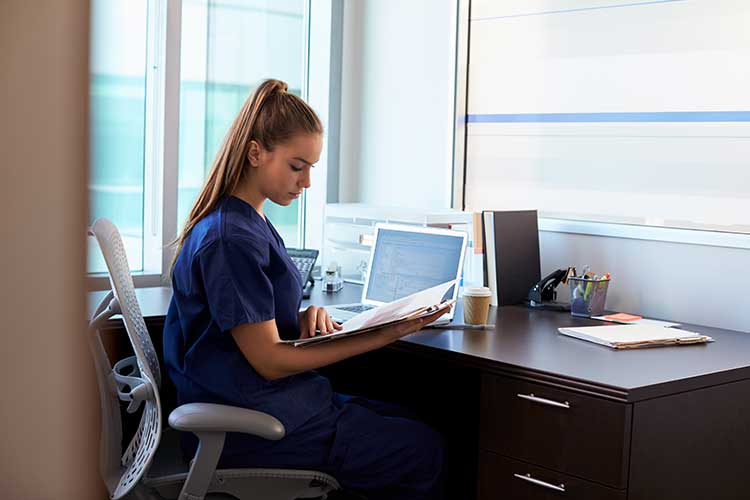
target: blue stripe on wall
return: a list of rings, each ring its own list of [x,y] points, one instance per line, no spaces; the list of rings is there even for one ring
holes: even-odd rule
[[[511,114],[470,114],[466,116],[466,123],[587,123],[610,122],[750,122],[750,111],[705,111],[701,112],[614,112],[592,113],[533,113]]]
[[[596,6],[580,8],[559,10],[534,12],[501,16],[481,17],[471,19],[472,22],[514,18],[543,15],[558,14],[596,10],[609,9],[615,8],[630,7],[658,4],[681,2],[686,0],[653,0],[626,4],[619,4]]]

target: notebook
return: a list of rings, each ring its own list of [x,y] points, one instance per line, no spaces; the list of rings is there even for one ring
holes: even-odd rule
[[[670,345],[677,345],[701,343],[714,341],[711,337],[694,332],[673,328],[649,325],[614,325],[610,326],[574,327],[557,328],[560,334],[607,346],[616,349],[621,349]]]

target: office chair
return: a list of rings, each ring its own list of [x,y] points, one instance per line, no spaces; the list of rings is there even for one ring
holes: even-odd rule
[[[329,492],[340,489],[337,481],[329,475],[316,471],[276,469],[216,469],[223,446],[226,432],[241,432],[273,440],[282,439],[286,433],[282,423],[271,415],[248,409],[215,404],[199,403],[185,404],[172,411],[168,420],[174,431],[168,429],[162,432],[162,415],[159,392],[161,377],[159,363],[138,303],[122,240],[116,227],[108,219],[97,219],[88,232],[96,238],[107,266],[111,289],[98,306],[89,323],[88,335],[97,373],[101,407],[100,472],[112,499],[124,498],[137,500],[158,499],[200,500],[204,498],[226,498],[270,500],[290,500],[300,498],[327,498]],[[99,328],[116,313],[121,315],[135,355],[119,361],[112,366],[102,344]],[[120,401],[128,404],[126,412],[133,413],[143,407],[139,426],[123,455],[121,446],[122,434]],[[193,460],[188,465],[182,460],[176,431],[192,432],[199,437],[199,447]]]

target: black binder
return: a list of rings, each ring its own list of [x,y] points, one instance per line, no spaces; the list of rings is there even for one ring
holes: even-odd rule
[[[484,282],[493,292],[492,305],[505,305],[520,304],[526,299],[529,289],[541,279],[540,264],[537,210],[525,210],[523,211],[484,211],[482,215],[484,259]]]

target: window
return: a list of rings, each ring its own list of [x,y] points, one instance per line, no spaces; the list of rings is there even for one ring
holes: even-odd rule
[[[728,242],[750,233],[750,178],[746,173],[750,144],[750,103],[747,92],[750,80],[746,62],[750,53],[745,27],[750,16],[750,7],[742,2],[623,1],[595,2],[580,0],[567,2],[565,8],[549,8],[548,2],[472,2],[467,122],[465,203],[468,209],[536,208],[547,218],[654,227],[704,233],[723,233]]]
[[[91,150],[91,170],[89,188],[91,221],[98,217],[107,217],[120,229],[125,244],[131,270],[143,271],[145,137],[146,133],[147,59],[149,1],[145,0],[94,0],[91,5],[90,110]],[[107,271],[98,251],[89,251],[89,271],[101,272]]]
[[[182,21],[180,131],[180,151],[178,209],[178,228],[182,227],[227,130],[239,110],[249,95],[262,80],[271,77],[288,82],[290,92],[303,96],[306,77],[307,29],[306,0],[273,1],[253,0],[190,0],[183,2]],[[299,233],[300,209],[299,200],[295,200],[289,207],[282,207],[267,201],[264,211],[277,228],[289,247],[298,246],[301,240]]]
[[[93,0],[91,22],[91,129],[90,220],[106,216],[120,229],[137,286],[159,284],[167,270],[161,251],[181,229],[219,146],[232,120],[256,85],[265,78],[277,78],[288,82],[291,92],[306,97],[309,8],[308,0]],[[267,202],[266,212],[289,246],[301,246],[304,197],[286,208]],[[178,158],[171,160],[165,152],[165,138],[176,131],[164,129],[179,123]],[[97,249],[90,246],[88,269],[92,274],[107,271]],[[170,88],[179,89],[179,118],[167,116]],[[168,86],[166,71],[177,57],[180,62],[179,84]],[[171,49],[168,36],[180,40],[181,51]],[[168,33],[168,27],[178,24],[178,33]]]

